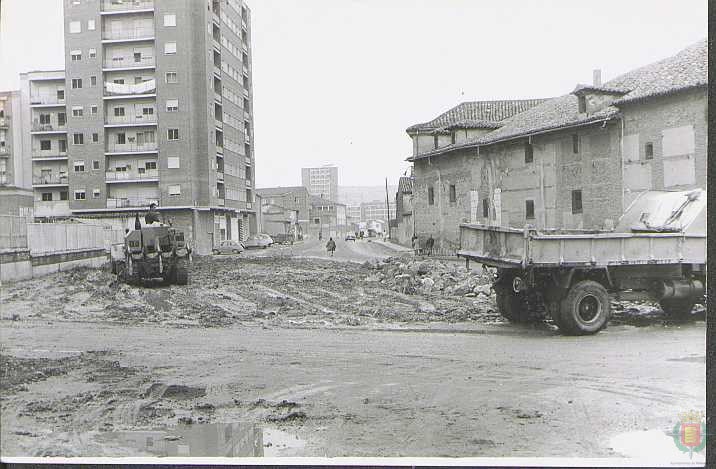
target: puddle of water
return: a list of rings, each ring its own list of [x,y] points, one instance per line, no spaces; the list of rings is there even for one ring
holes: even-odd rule
[[[641,459],[653,461],[659,461],[667,464],[672,463],[705,463],[705,450],[699,453],[694,453],[690,459],[689,453],[680,451],[669,431],[659,430],[649,430],[647,431],[637,431],[620,434],[610,439],[610,445],[612,449],[628,458]]]
[[[252,457],[291,455],[291,450],[304,448],[307,442],[287,432],[271,428],[263,428],[258,423],[233,423],[194,424],[171,427],[132,431],[102,432],[95,437],[96,441],[109,447],[117,447],[130,450],[138,455],[145,455],[157,457]]]

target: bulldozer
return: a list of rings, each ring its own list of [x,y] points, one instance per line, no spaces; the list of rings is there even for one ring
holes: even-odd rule
[[[156,222],[142,226],[137,215],[134,230],[127,232],[123,243],[113,245],[111,251],[111,261],[112,273],[116,274],[121,281],[131,284],[140,285],[147,281],[158,280],[166,284],[187,285],[189,281],[188,265],[191,261],[191,250],[187,245],[183,232],[168,225]]]

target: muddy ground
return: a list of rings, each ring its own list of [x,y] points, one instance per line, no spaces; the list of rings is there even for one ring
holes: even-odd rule
[[[702,311],[686,323],[672,324],[654,304],[617,304],[609,328],[594,337],[561,337],[549,321],[519,327],[505,323],[496,312],[487,274],[478,269],[468,273],[460,262],[428,261],[433,270],[417,269],[414,259],[386,259],[395,254],[377,246],[339,243],[338,259],[327,259],[318,245],[307,244],[233,256],[195,258],[189,287],[119,285],[108,271],[78,270],[1,287],[2,349],[0,355],[3,455],[68,456],[191,455],[233,455],[386,456],[619,456],[608,441],[621,433],[667,428],[683,409],[705,407],[705,329]],[[225,442],[254,433],[257,424],[264,439],[250,448],[228,450]],[[434,282],[427,290],[422,279],[428,275]],[[225,435],[224,447],[216,443],[217,433]]]

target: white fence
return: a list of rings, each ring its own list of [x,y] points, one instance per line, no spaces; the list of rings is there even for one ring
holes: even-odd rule
[[[27,230],[28,218],[8,215],[0,215],[0,250],[26,249],[28,246]]]
[[[34,256],[76,251],[82,251],[94,249],[104,249],[108,251],[111,244],[123,241],[123,234],[121,230],[108,229],[97,225],[51,223],[32,223],[27,225],[27,234],[30,250],[30,254]]]

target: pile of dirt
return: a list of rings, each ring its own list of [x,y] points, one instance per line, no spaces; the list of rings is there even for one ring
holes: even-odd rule
[[[371,268],[375,271],[366,277],[366,281],[379,283],[387,288],[406,294],[434,294],[446,296],[491,296],[492,275],[486,272],[480,273],[462,268],[454,263],[438,260],[414,260],[397,257],[391,257],[382,261],[365,263],[366,266]]]

